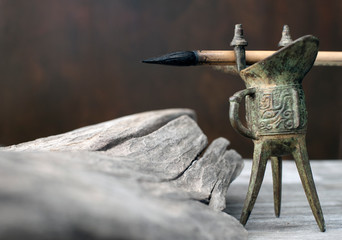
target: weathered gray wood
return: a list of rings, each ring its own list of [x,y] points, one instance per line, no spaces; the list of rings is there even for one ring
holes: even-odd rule
[[[147,193],[138,181],[129,180],[122,176],[117,176],[106,169],[101,172],[96,164],[89,164],[88,160],[106,161],[110,163],[113,159],[97,153],[84,153],[27,152],[23,153],[11,152],[0,152],[0,239],[64,239],[82,239],[89,237],[96,239],[223,239],[227,236],[232,239],[245,239],[246,234],[237,221],[225,213],[212,211],[209,207],[201,203],[187,199],[179,200],[165,197],[161,198]]]
[[[187,168],[198,155],[207,146],[207,139],[194,121],[187,116],[182,116],[172,121],[171,121],[159,129],[147,135],[139,137],[132,138],[122,143],[105,150],[104,153],[105,153],[111,156],[124,156],[132,159],[136,159],[136,168],[140,169],[140,171],[151,173],[164,180],[173,179],[175,178]]]
[[[104,151],[130,139],[148,135],[171,121],[181,116],[185,115],[195,120],[196,116],[194,111],[189,109],[167,109],[165,110],[153,111],[136,114],[123,117],[109,121],[77,129],[69,132],[32,141],[8,147],[7,150],[23,151],[32,150],[47,150],[51,151],[72,150]]]
[[[194,120],[194,112],[186,109],[173,109],[136,114],[104,123],[86,127],[67,133],[1,149],[0,156],[0,238],[20,239],[24,238],[45,239],[49,236],[59,239],[82,239],[86,237],[103,239],[246,239],[246,232],[236,219],[220,211],[225,208],[227,191],[230,184],[241,171],[243,164],[241,157],[233,150],[226,150],[230,143],[224,138],[215,139],[206,150],[207,139]],[[207,202],[209,206],[199,202]]]
[[[330,240],[340,239],[342,235],[342,180],[341,176],[342,160],[326,161],[311,161],[311,165],[326,224],[326,232],[322,233],[318,228],[304,193],[294,161],[283,161],[283,183],[282,206],[280,218],[276,218],[274,214],[273,201],[272,179],[270,163],[268,164],[264,181],[254,208],[246,225],[249,235],[249,239],[273,239],[286,240],[290,239],[311,240],[317,240],[326,239]],[[251,167],[251,161],[245,161],[245,167],[240,176],[231,186],[228,191],[227,207],[226,212],[238,218],[240,217],[244,199],[247,191]]]

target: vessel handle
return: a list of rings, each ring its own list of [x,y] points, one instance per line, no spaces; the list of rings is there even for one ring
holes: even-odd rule
[[[232,127],[238,132],[242,135],[249,138],[256,139],[256,138],[253,132],[249,129],[244,126],[243,125],[240,120],[239,115],[239,106],[241,101],[248,95],[254,95],[256,91],[255,88],[248,88],[235,93],[229,100],[230,101],[230,105],[229,116]]]

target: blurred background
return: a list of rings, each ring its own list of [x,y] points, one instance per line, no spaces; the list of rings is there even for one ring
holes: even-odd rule
[[[232,49],[229,44],[233,36],[235,23],[242,23],[248,44],[247,50],[277,50],[283,24],[289,24],[293,40],[308,33],[320,38],[320,50],[331,51],[342,51],[342,1],[305,1],[291,0],[287,1],[263,0],[216,0],[210,1],[196,0],[68,0],[0,0],[0,141],[0,145],[9,145],[65,132],[84,126],[143,111],[178,107],[194,109],[197,113],[199,125],[210,140],[221,136],[229,139],[233,147],[245,158],[252,158],[253,142],[237,134],[230,125],[228,118],[229,103],[228,98],[245,87],[241,79],[207,67],[174,67],[142,64],[141,60],[174,51],[204,49],[211,50]],[[342,67],[314,67],[303,81],[309,115],[307,141],[310,159],[331,159],[342,158]]]

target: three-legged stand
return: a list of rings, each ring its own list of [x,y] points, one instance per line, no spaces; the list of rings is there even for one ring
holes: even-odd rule
[[[240,221],[243,225],[245,225],[250,215],[253,208],[261,186],[264,176],[266,165],[269,158],[271,159],[272,168],[275,216],[279,217],[281,204],[281,186],[282,160],[280,156],[287,154],[292,154],[294,158],[302,183],[305,193],[311,208],[312,212],[321,231],[325,232],[325,223],[322,211],[312,175],[311,169],[308,157],[305,140],[305,134],[301,135],[292,135],[279,137],[267,136],[254,141],[254,151],[252,169],[248,190],[241,216]]]

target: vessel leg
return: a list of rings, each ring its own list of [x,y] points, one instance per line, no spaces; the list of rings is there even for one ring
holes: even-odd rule
[[[240,221],[241,224],[245,225],[250,215],[253,208],[260,189],[264,177],[268,156],[269,158],[267,151],[265,151],[265,144],[262,142],[255,143],[253,158],[252,168],[249,185],[247,194],[241,216]]]
[[[309,161],[304,137],[298,138],[298,143],[294,152],[293,151],[293,156],[295,160],[305,193],[316,221],[321,231],[324,232],[325,230],[325,223],[321,207],[314,182],[310,165]]]
[[[280,216],[281,205],[281,201],[282,181],[282,158],[280,157],[271,157],[272,172],[273,182],[273,190],[274,202],[274,206],[275,216],[278,217]]]

